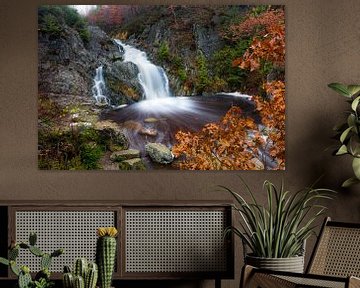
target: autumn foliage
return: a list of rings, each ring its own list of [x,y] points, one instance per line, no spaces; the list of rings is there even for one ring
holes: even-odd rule
[[[89,23],[99,25],[103,27],[103,28],[116,26],[120,25],[129,17],[137,13],[138,7],[134,5],[98,5],[96,9],[92,10],[87,16]]]
[[[277,9],[275,10],[269,10],[259,15],[255,15],[249,14],[243,22],[236,24],[231,25],[227,34],[236,40],[241,37],[257,37],[265,35],[271,31],[272,27],[282,25],[284,24],[285,15],[283,9]]]
[[[233,62],[233,66],[238,66],[243,69],[250,69],[250,71],[258,70],[262,62],[272,63],[275,67],[279,67],[283,68],[285,63],[285,30],[284,13],[281,9],[279,12],[269,11],[262,14],[261,17],[256,18],[252,17],[249,18],[239,25],[239,29],[245,29],[239,34],[246,33],[250,33],[251,29],[248,27],[252,26],[248,23],[254,23],[255,27],[263,27],[262,32],[258,32],[253,39],[249,49],[245,53],[242,58],[235,59]]]
[[[270,169],[285,169],[285,83],[280,79],[268,82],[262,84],[267,96],[252,96],[255,105],[255,109],[261,117],[261,124],[256,124],[253,119],[244,117],[239,107],[232,107],[219,123],[212,123],[205,125],[202,130],[195,133],[180,131],[175,135],[177,142],[173,147],[173,154],[179,158],[178,164],[181,169],[215,170],[252,170],[261,168]],[[274,69],[285,67],[285,31],[284,10],[279,10],[269,10],[257,16],[248,16],[245,21],[237,25],[232,26],[234,37],[253,36],[250,46],[241,58],[234,59],[233,65],[242,69],[253,71],[259,70],[264,63],[270,63]],[[267,161],[262,156],[263,152],[274,160],[269,167]],[[262,161],[263,166],[257,164]]]
[[[239,107],[233,106],[226,114],[219,123],[212,123],[205,125],[201,131],[193,133],[180,131],[175,135],[178,144],[174,145],[172,151],[176,157],[183,155],[184,159],[179,163],[180,169],[197,170],[252,170],[256,168],[254,156],[258,151],[258,147],[262,141],[260,135],[256,130],[257,126],[251,118],[242,117],[242,112]]]
[[[285,83],[282,81],[274,81],[265,84],[265,89],[269,96],[270,94],[270,99],[265,99],[259,96],[253,97],[256,104],[256,108],[259,112],[262,119],[262,123],[267,127],[268,131],[268,140],[266,144],[269,147],[264,147],[269,153],[278,163],[278,169],[285,169]]]

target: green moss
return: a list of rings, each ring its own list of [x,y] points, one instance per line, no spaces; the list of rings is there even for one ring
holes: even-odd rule
[[[85,143],[81,145],[80,150],[80,154],[81,162],[83,167],[88,170],[95,169],[100,169],[99,161],[102,156],[103,156],[104,152],[102,148],[95,143],[91,143]]]
[[[206,58],[202,52],[200,51],[197,56],[196,60],[197,74],[195,85],[196,93],[201,94],[206,91],[208,86],[210,85],[211,81],[209,77],[209,72]]]
[[[88,127],[75,127],[75,128],[67,130],[54,129],[50,130],[39,129],[39,135],[38,139],[39,147],[39,169],[68,170],[91,169],[100,169],[99,161],[105,150],[104,146],[101,143],[101,139],[98,132],[94,128]]]

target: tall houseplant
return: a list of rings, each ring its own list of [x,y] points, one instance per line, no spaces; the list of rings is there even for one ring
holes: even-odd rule
[[[347,114],[347,121],[335,127],[334,129],[338,134],[339,142],[339,146],[334,153],[336,155],[344,155],[349,154],[352,158],[352,166],[354,174],[354,177],[352,177],[343,182],[342,186],[345,187],[360,183],[360,103],[360,85],[346,85],[338,83],[332,83],[327,86],[346,98],[351,107]]]
[[[244,197],[230,189],[226,187],[220,186],[233,196],[236,202],[233,207],[240,215],[239,227],[229,227],[226,232],[232,232],[242,239],[244,246],[247,246],[251,252],[245,256],[245,263],[255,266],[275,270],[283,270],[295,272],[303,272],[304,261],[303,256],[304,243],[314,231],[315,226],[314,221],[325,212],[325,207],[316,203],[321,199],[331,199],[332,190],[324,189],[305,188],[295,193],[291,193],[285,190],[282,183],[281,188],[277,188],[269,181],[265,181],[264,185],[267,195],[267,202],[265,206],[260,204],[256,199],[250,188],[244,183],[247,193],[250,197],[252,201],[246,201]]]

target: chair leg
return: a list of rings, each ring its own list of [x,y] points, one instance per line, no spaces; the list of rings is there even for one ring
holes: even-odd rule
[[[351,276],[350,278],[349,276],[349,286],[347,287],[352,288],[360,288],[360,278],[355,277]]]
[[[244,268],[243,266],[241,275],[240,284],[239,288],[244,288],[248,287],[252,275],[255,268],[249,265],[244,265]]]

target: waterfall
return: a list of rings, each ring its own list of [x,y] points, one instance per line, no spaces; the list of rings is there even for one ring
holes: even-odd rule
[[[131,62],[137,65],[139,71],[138,78],[139,82],[144,90],[144,95],[147,100],[153,100],[170,96],[169,81],[164,69],[151,63],[147,58],[146,53],[126,44],[124,44],[119,40],[115,39],[115,42],[119,45],[119,49],[124,49],[124,62]]]
[[[96,74],[94,80],[94,84],[92,88],[93,97],[95,98],[97,104],[101,104],[110,105],[110,102],[108,98],[104,95],[105,89],[105,83],[103,75],[103,67],[101,66],[96,69]]]

